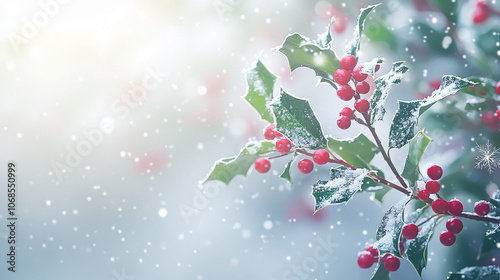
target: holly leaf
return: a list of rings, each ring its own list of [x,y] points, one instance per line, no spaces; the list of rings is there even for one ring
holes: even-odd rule
[[[382,256],[387,253],[390,253],[398,257],[402,257],[399,251],[399,242],[402,230],[404,224],[403,217],[403,212],[406,205],[409,201],[411,197],[406,197],[392,207],[386,212],[379,225],[376,234],[376,241],[373,246],[379,250],[379,255]]]
[[[414,138],[409,141],[409,148],[404,167],[403,171],[401,175],[408,180],[409,183],[412,188],[416,188],[416,181],[418,181],[420,175],[419,166],[420,160],[425,150],[432,140],[431,138],[424,134],[424,130],[418,132]]]
[[[316,149],[326,147],[327,141],[323,134],[321,126],[307,100],[295,97],[287,93],[282,88],[280,94],[280,95],[269,104],[273,111],[276,121],[276,130],[288,137],[290,141],[300,148],[305,148]]]
[[[497,83],[495,80],[489,78],[483,77],[469,77],[468,80],[477,84],[473,85],[475,86],[464,88],[460,91],[474,96],[485,98],[493,98],[497,95],[495,89],[495,87]]]
[[[457,272],[453,273],[452,273],[446,278],[449,280],[480,280],[490,276],[499,276],[500,274],[500,267],[492,265],[488,266],[480,266],[468,267],[464,268]]]
[[[500,225],[496,223],[488,223],[488,228],[485,235],[484,234],[478,258],[482,254],[490,252],[494,250],[498,250],[497,244],[500,243]],[[496,217],[500,216],[500,190],[497,190],[491,197],[489,202],[493,206],[488,215]]]
[[[390,280],[389,270],[388,272],[384,267],[382,262],[378,262],[376,267],[370,279],[373,280]]]
[[[273,92],[274,84],[277,78],[274,74],[272,74],[258,59],[252,66],[252,67],[244,71],[247,81],[247,92],[244,98],[247,102],[255,108],[263,120],[267,120],[273,124],[274,120],[271,110],[265,105],[272,100],[273,96]]]
[[[385,61],[384,60],[383,58],[375,58],[371,60],[371,61],[363,63],[363,68],[361,72],[367,74],[371,76],[374,76],[375,74],[375,70],[376,66],[381,64]]]
[[[336,88],[333,78],[333,75],[336,70],[340,68],[339,60],[335,52],[331,49],[322,47],[319,45],[310,41],[310,39],[297,33],[286,36],[284,43],[277,49],[286,56],[291,70],[292,71],[299,67],[307,67],[313,69],[317,76],[321,77],[321,82],[326,82],[335,87]],[[322,46],[324,43],[319,42]]]
[[[418,234],[416,238],[411,240],[407,240],[405,248],[406,248],[405,254],[407,258],[413,266],[421,278],[422,269],[423,271],[427,264],[428,244],[433,233],[437,221],[437,217],[435,217],[425,223],[419,230]]]
[[[357,53],[359,51],[360,47],[360,42],[361,36],[363,33],[365,26],[365,22],[366,18],[370,12],[378,6],[381,4],[375,4],[377,5],[372,5],[368,6],[365,8],[360,10],[360,13],[358,17],[358,21],[357,25],[353,34],[353,38],[352,39],[346,47],[345,52],[345,53],[349,55],[353,55],[354,57],[358,58]]]
[[[360,191],[363,180],[368,174],[369,170],[360,168],[355,170],[346,169],[345,167],[340,167],[338,168],[332,168],[330,172],[331,176],[330,180],[324,181],[319,180],[313,185],[312,194],[315,199],[315,213],[326,206],[348,202],[356,192]]]
[[[382,120],[384,116],[386,111],[384,107],[385,102],[391,89],[392,85],[401,83],[402,78],[409,68],[402,62],[395,62],[390,72],[378,78],[374,81],[375,85],[375,90],[373,94],[369,99],[370,103],[370,109],[369,113],[370,117],[370,122],[372,125],[375,121]]]
[[[330,48],[330,44],[332,40],[331,31],[331,27],[335,19],[336,18],[332,17],[328,26],[327,27],[325,32],[319,35],[317,40],[316,43],[320,48]]]
[[[232,157],[220,159],[214,165],[212,169],[204,180],[202,180],[202,184],[207,182],[216,180],[224,183],[227,185],[235,176],[240,175],[246,176],[249,170],[254,164],[255,160],[262,156],[275,152],[275,146],[273,142],[269,141],[263,141],[259,142],[250,142],[240,151],[239,155]]]
[[[359,133],[356,137],[352,138],[338,139],[330,137],[327,138],[327,147],[338,155],[347,162],[354,166],[358,168],[362,168],[373,169],[373,166],[370,165],[370,162],[379,151],[376,145],[368,138],[362,133]]]
[[[294,158],[287,163],[283,172],[280,176],[280,178],[282,178],[289,182],[291,184],[292,182],[290,170],[291,170],[291,165],[294,160]]]
[[[455,76],[448,75],[443,76],[441,84],[439,88],[433,92],[430,96],[423,100],[407,101],[399,101],[399,107],[394,116],[389,135],[389,148],[400,148],[407,144],[415,135],[415,129],[419,117],[433,105],[437,102],[446,97],[455,93],[463,88],[475,85],[475,83],[469,81]]]

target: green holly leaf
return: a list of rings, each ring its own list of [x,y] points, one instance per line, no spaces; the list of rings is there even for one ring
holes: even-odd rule
[[[361,132],[356,137],[352,138],[339,139],[328,137],[327,142],[327,148],[334,152],[347,162],[356,167],[361,168],[374,169],[370,163],[376,154],[379,153],[379,150],[375,144]]]
[[[384,267],[382,262],[378,262],[376,267],[370,279],[371,280],[390,280],[390,273]]]
[[[352,39],[346,47],[345,52],[345,53],[349,55],[353,55],[354,57],[358,58],[357,54],[360,48],[360,44],[361,36],[363,33],[365,26],[365,22],[366,18],[370,12],[378,6],[381,4],[377,4],[375,5],[371,5],[365,8],[360,10],[360,13],[358,17],[358,21],[357,25],[353,34],[353,38]]]
[[[294,160],[294,158],[287,163],[283,172],[280,176],[280,178],[282,178],[289,182],[291,184],[292,182],[290,170],[291,170],[291,165]]]
[[[370,109],[369,113],[370,117],[370,122],[372,125],[375,121],[382,120],[384,116],[386,111],[384,107],[385,102],[391,89],[392,85],[401,83],[401,80],[404,74],[407,72],[408,68],[403,62],[395,62],[390,72],[378,78],[374,82],[376,87],[374,93],[369,99],[370,103]]]
[[[496,223],[488,223],[488,228],[485,235],[484,234],[478,257],[485,253],[490,252],[494,250],[498,250],[497,244],[500,243],[500,225]],[[489,202],[492,206],[489,215],[491,216],[500,217],[500,190],[497,190],[491,197]]]
[[[495,89],[496,83],[498,83],[494,80],[489,78],[483,77],[468,77],[467,79],[472,82],[477,83],[473,86],[464,88],[460,91],[474,96],[492,99],[496,96],[497,96]]]
[[[418,234],[416,238],[411,240],[407,240],[405,248],[406,248],[405,254],[407,258],[413,266],[419,275],[421,277],[422,270],[426,267],[427,263],[427,259],[428,249],[429,242],[434,230],[437,221],[437,217],[435,217],[425,223],[419,230]]]
[[[490,201],[490,203],[494,206],[500,210],[500,190],[498,190],[491,196]]]
[[[340,68],[339,60],[335,52],[329,48],[324,48],[317,44],[310,41],[310,39],[297,33],[295,33],[287,36],[283,44],[277,49],[287,57],[291,71],[292,71],[299,67],[307,67],[313,69],[317,76],[321,77],[321,82],[326,82],[335,87],[336,88],[333,78],[333,75],[336,70]]]
[[[420,160],[423,154],[427,147],[432,141],[432,139],[425,135],[423,130],[419,132],[414,138],[409,141],[409,148],[403,171],[401,175],[408,180],[409,183],[412,188],[416,188],[416,183],[419,179],[420,175],[419,166]]]
[[[385,61],[384,60],[383,58],[375,58],[371,60],[371,61],[363,63],[363,68],[361,72],[364,73],[365,73],[371,76],[374,76],[375,72],[376,66],[381,64]]]
[[[267,103],[271,101],[273,97],[273,90],[275,82],[277,78],[275,75],[273,75],[259,60],[254,63],[252,67],[248,69],[244,72],[246,76],[248,86],[247,87],[247,92],[244,98],[251,105],[255,108],[261,117],[263,119],[273,123],[274,119],[270,109],[267,107]]]
[[[287,93],[281,89],[280,95],[269,104],[273,110],[276,121],[276,130],[285,135],[293,143],[300,148],[305,148],[316,149],[326,147],[327,141],[323,134],[321,126],[307,100],[295,97]]]
[[[389,137],[389,148],[400,148],[407,144],[415,135],[415,128],[417,124],[418,118],[434,104],[444,98],[455,93],[463,88],[475,85],[475,83],[469,81],[455,76],[448,75],[443,76],[441,84],[439,88],[433,92],[430,96],[423,100],[407,101],[399,101],[399,107],[395,114],[391,127]]]
[[[329,25],[327,27],[325,32],[319,35],[316,43],[320,48],[324,48],[325,49],[330,48],[331,45],[330,44],[332,40],[331,31],[331,27],[334,21],[334,19],[333,17],[330,21]]]
[[[404,209],[406,205],[409,201],[411,197],[406,197],[392,207],[386,212],[379,225],[376,234],[376,241],[373,246],[379,250],[379,255],[382,256],[387,253],[390,253],[398,257],[402,257],[399,251],[399,242],[402,230],[404,224],[403,215]]]
[[[270,141],[262,141],[260,142],[250,142],[240,151],[239,155],[232,157],[220,159],[214,165],[212,169],[204,180],[202,180],[202,184],[207,182],[216,180],[224,183],[227,185],[235,176],[240,175],[246,176],[249,170],[254,164],[255,160],[260,157],[276,152],[274,143]]]
[[[457,272],[453,273],[452,273],[446,278],[449,280],[480,280],[490,276],[499,276],[500,274],[500,267],[492,265],[488,266],[482,266],[468,267],[464,268]]]
[[[316,212],[325,207],[331,205],[343,203],[347,203],[356,192],[360,191],[363,180],[368,174],[370,170],[364,169],[349,170],[344,167],[331,168],[331,178],[327,181],[318,180],[313,186],[312,190],[312,194],[315,199],[315,212]]]

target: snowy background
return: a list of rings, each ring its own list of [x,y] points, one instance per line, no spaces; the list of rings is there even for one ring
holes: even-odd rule
[[[12,160],[18,164],[17,273],[7,272],[6,191],[0,193],[0,279],[368,279],[372,271],[359,269],[356,262],[358,252],[374,239],[376,227],[383,214],[400,196],[391,193],[383,206],[370,200],[370,194],[361,194],[346,206],[329,207],[312,217],[313,203],[309,188],[326,166],[306,176],[292,170],[293,186],[276,177],[252,172],[248,178],[238,177],[227,187],[212,183],[209,196],[200,197],[199,184],[218,158],[236,155],[250,137],[262,138],[262,128],[266,125],[241,97],[247,85],[241,71],[260,58],[279,78],[277,85],[298,96],[310,98],[326,133],[340,136],[353,136],[357,131],[342,132],[335,126],[336,112],[343,106],[334,95],[331,87],[317,84],[311,70],[300,69],[291,74],[284,56],[274,50],[290,32],[298,32],[311,37],[323,32],[333,9],[351,11],[346,31],[336,36],[340,46],[351,37],[357,10],[376,1],[335,2],[298,0],[278,1],[242,1],[237,0],[179,1],[8,1],[2,0],[0,11],[0,62],[1,99],[0,106],[0,157],[3,163]],[[444,276],[448,272],[447,258],[453,249],[445,250],[433,240],[430,246],[430,264],[423,274]],[[393,279],[418,279],[412,267],[404,261]],[[367,45],[361,57],[369,59],[380,51]],[[277,159],[273,173],[278,175],[282,167]],[[2,171],[0,177],[5,181],[6,171]],[[410,54],[397,60],[412,59]],[[335,244],[325,249],[324,242]],[[388,8],[396,2],[385,1]],[[386,57],[391,64],[396,58]]]

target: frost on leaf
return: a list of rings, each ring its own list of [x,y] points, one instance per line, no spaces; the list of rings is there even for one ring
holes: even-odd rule
[[[312,194],[315,199],[315,212],[327,206],[341,203],[349,201],[354,194],[360,190],[364,179],[368,174],[370,170],[364,169],[349,170],[344,167],[331,169],[331,178],[327,181],[318,181],[313,185]]]
[[[351,55],[355,56],[357,59],[357,52],[359,51],[360,47],[360,40],[364,30],[366,17],[368,16],[368,14],[380,4],[375,4],[377,5],[372,5],[367,7],[363,9],[362,8],[358,17],[358,20],[352,39],[346,47],[345,53]]]
[[[276,121],[276,130],[284,135],[299,148],[306,148],[315,149],[325,147],[327,140],[323,134],[321,126],[307,100],[295,97],[281,90],[280,95],[269,104],[273,111]]]
[[[427,265],[428,244],[433,233],[437,221],[437,217],[435,217],[425,223],[419,230],[418,234],[416,238],[411,240],[407,240],[405,245],[406,251],[406,257],[410,262],[413,266],[419,275],[421,276],[422,271]]]
[[[401,80],[404,74],[407,72],[408,68],[403,62],[395,62],[390,72],[378,78],[374,82],[376,87],[373,95],[369,98],[370,104],[370,112],[369,110],[371,124],[373,124],[375,121],[382,120],[384,116],[386,111],[384,107],[385,102],[391,89],[392,85],[401,83]]]
[[[269,141],[263,141],[259,142],[250,142],[241,150],[238,156],[220,159],[216,162],[206,178],[200,183],[205,183],[209,181],[220,181],[226,184],[228,184],[235,176],[240,175],[246,176],[249,170],[254,164],[256,159],[262,156],[275,152],[275,146],[273,142]]]
[[[490,276],[500,276],[500,267],[492,265],[488,266],[482,266],[468,267],[464,268],[457,272],[450,274],[447,279],[450,280],[480,280]]]
[[[406,205],[410,199],[410,197],[405,197],[405,198],[392,207],[386,212],[379,225],[377,230],[376,237],[376,241],[373,246],[379,250],[379,255],[383,255],[386,253],[390,253],[398,257],[401,257],[399,250],[399,243],[400,237],[404,223],[403,218],[403,212]]]
[[[273,90],[275,81],[277,77],[274,75],[258,60],[252,66],[252,67],[244,71],[247,81],[247,92],[244,98],[251,105],[255,108],[261,117],[261,118],[270,122],[274,122],[273,116],[271,110],[267,107],[267,103],[271,101],[273,97]]]
[[[407,101],[399,101],[399,107],[394,116],[389,135],[389,148],[400,148],[407,144],[415,135],[415,129],[419,117],[434,104],[440,100],[450,95],[454,94],[461,89],[475,85],[475,83],[469,81],[455,76],[447,75],[442,77],[441,86],[430,95],[430,96],[423,100]]]

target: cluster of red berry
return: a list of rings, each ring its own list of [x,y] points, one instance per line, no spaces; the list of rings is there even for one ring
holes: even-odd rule
[[[372,246],[374,245],[368,245],[365,250],[359,253],[357,262],[359,267],[363,269],[367,269],[371,267],[375,263],[379,261],[379,253],[377,249]],[[393,272],[399,269],[400,265],[400,261],[399,258],[391,254],[387,253],[380,260],[382,262],[385,269],[390,272]]]
[[[269,124],[264,130],[264,137],[268,140],[275,140],[276,138],[275,145],[276,150],[283,155],[291,152],[293,145],[290,140],[277,131],[275,129],[275,124]],[[322,165],[327,163],[330,158],[329,152],[324,149],[319,149],[314,152],[312,157],[315,163]],[[267,173],[270,169],[271,166],[269,158],[259,157],[255,162],[254,166],[257,171],[261,173]],[[311,173],[314,167],[314,163],[309,159],[303,159],[298,162],[297,166],[300,172],[306,174]]]
[[[354,104],[355,109],[362,114],[367,113],[370,108],[370,104],[368,100],[360,98],[360,94],[367,94],[370,90],[370,85],[364,80],[369,76],[365,73],[362,73],[363,67],[362,65],[357,65],[357,61],[355,57],[351,55],[345,55],[340,60],[340,64],[341,68],[337,69],[334,73],[334,80],[339,86],[337,91],[337,95],[341,100],[348,101],[354,97],[356,100]],[[339,117],[337,120],[338,127],[342,129],[346,129],[350,127],[351,121],[354,117],[354,111],[349,107],[344,107],[339,113]],[[355,83],[355,91],[350,84],[352,79]]]

